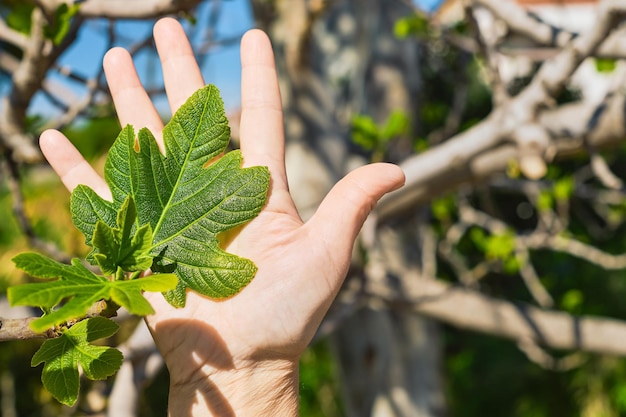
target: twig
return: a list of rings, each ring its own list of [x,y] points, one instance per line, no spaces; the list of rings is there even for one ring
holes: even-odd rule
[[[408,275],[400,278],[404,280],[412,280],[416,283],[411,287],[413,291],[399,295],[379,287],[368,287],[368,296],[377,297],[398,308],[405,308],[462,329],[484,333],[517,341],[528,339],[542,346],[558,349],[575,350],[603,354],[626,356],[626,346],[622,341],[626,336],[626,322],[616,319],[587,316],[577,317],[561,311],[546,310],[489,297],[476,291],[452,286],[441,281]]]
[[[517,236],[518,241],[529,249],[547,249],[568,254],[575,257],[582,259],[599,266],[607,270],[618,270],[626,268],[626,254],[613,255],[600,250],[595,247],[576,240],[567,238],[559,235],[555,236],[547,233],[536,232],[526,236]]]
[[[53,338],[57,336],[52,329],[42,333],[31,330],[30,325],[31,322],[37,319],[37,317],[32,317],[17,319],[0,318],[0,342],[16,340],[23,340],[39,338]]]
[[[506,24],[509,30],[535,42],[541,45],[552,47],[563,47],[579,34],[575,33],[563,28],[554,26],[550,24],[535,18],[515,1],[489,0],[475,0],[477,3],[486,8],[495,16]],[[626,57],[626,49],[620,39],[623,39],[624,29],[617,31],[603,42],[593,54],[593,56],[600,57],[618,59]]]
[[[616,176],[611,170],[606,161],[599,153],[595,152],[591,154],[591,166],[594,173],[598,179],[605,187],[618,190],[623,187],[623,181]]]
[[[499,56],[496,47],[498,40],[494,31],[485,35],[481,29],[478,21],[475,15],[475,10],[469,1],[464,1],[464,7],[466,18],[473,29],[475,39],[481,53],[485,60],[490,83],[493,93],[493,103],[494,107],[504,103],[509,97],[506,87],[500,75],[499,60]]]
[[[526,287],[538,305],[544,308],[550,308],[554,306],[554,301],[552,297],[543,285],[540,280],[531,261],[527,248],[516,239],[516,247],[515,252],[517,260],[520,262],[520,268],[519,272]]]
[[[571,370],[583,364],[584,360],[583,356],[578,353],[574,353],[562,358],[556,358],[540,347],[532,340],[524,339],[517,342],[518,348],[526,355],[528,359],[545,369],[562,372]]]

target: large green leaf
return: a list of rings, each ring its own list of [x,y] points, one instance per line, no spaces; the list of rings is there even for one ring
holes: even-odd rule
[[[57,306],[64,298],[71,298],[57,310],[51,311],[31,323],[32,329],[39,332],[73,319],[83,317],[91,306],[98,301],[104,299],[110,299],[133,314],[144,315],[152,314],[154,311],[149,303],[142,295],[142,291],[167,291],[175,287],[178,279],[172,274],[159,274],[133,280],[110,281],[105,277],[95,274],[82,265],[78,259],[73,259],[71,265],[63,264],[36,253],[23,253],[13,258],[16,266],[34,277],[49,279],[59,278],[53,281],[33,283],[10,287],[7,292],[11,305],[20,305],[39,306],[45,309],[50,309]]]
[[[90,342],[111,336],[116,333],[119,327],[116,323],[102,317],[96,317],[78,322],[59,337],[45,341],[32,358],[31,365],[35,366],[45,362],[42,374],[42,381],[47,390],[61,403],[71,406],[75,403],[79,392],[79,363],[87,377],[93,380],[104,379],[113,374],[120,368],[123,358],[121,353],[116,349],[104,346],[94,346]]]
[[[190,288],[204,295],[217,298],[229,297],[241,290],[252,278],[256,272],[256,266],[250,261],[225,252],[219,246],[217,238],[218,234],[249,221],[257,215],[265,204],[269,187],[269,170],[265,167],[241,168],[242,158],[240,151],[232,151],[218,158],[225,151],[230,135],[221,99],[216,87],[209,85],[194,94],[176,113],[163,130],[165,156],[161,153],[153,136],[147,129],[140,130],[136,138],[133,128],[128,126],[123,129],[110,151],[105,166],[105,179],[112,191],[113,203],[102,199],[92,190],[83,186],[77,188],[72,195],[71,208],[75,225],[85,234],[87,243],[91,245],[98,220],[113,228],[117,227],[115,214],[129,195],[137,205],[138,226],[150,225],[154,235],[149,255],[159,258],[152,266],[153,271],[173,270],[179,279],[177,290],[165,293],[167,300],[175,306],[184,306],[186,289]]]

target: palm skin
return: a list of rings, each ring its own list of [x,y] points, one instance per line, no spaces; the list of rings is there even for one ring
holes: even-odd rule
[[[281,100],[270,42],[263,32],[253,29],[242,38],[242,111],[240,132],[244,166],[263,165],[270,169],[271,186],[267,205],[256,218],[240,230],[226,245],[227,251],[252,260],[259,267],[255,279],[237,295],[225,300],[211,300],[188,291],[186,307],[179,309],[171,307],[160,294],[147,294],[156,312],[146,319],[170,372],[170,415],[297,415],[297,362],[319,325],[341,285],[346,274],[354,241],[365,219],[380,196],[403,185],[404,175],[398,167],[388,164],[372,164],[354,171],[337,183],[308,222],[302,222],[289,194],[284,162],[284,144]],[[154,35],[162,66],[169,103],[173,113],[194,91],[205,85],[182,27],[173,19],[165,18],[155,24]],[[115,47],[105,55],[104,67],[121,125],[132,124],[135,128],[148,127],[158,139],[163,126],[159,116],[139,81],[132,60],[126,51]],[[45,131],[40,140],[42,151],[69,190],[81,183],[93,188],[102,196],[107,198],[111,195],[106,185],[63,135],[56,131]]]

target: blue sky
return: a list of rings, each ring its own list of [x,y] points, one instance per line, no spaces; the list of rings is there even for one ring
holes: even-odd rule
[[[101,68],[103,55],[107,47],[103,34],[107,29],[106,21],[92,20],[82,28],[76,41],[60,59],[60,64],[85,77],[94,77]],[[206,82],[214,83],[220,88],[227,109],[237,107],[239,103],[240,89],[240,73],[239,48],[237,43],[232,46],[213,49],[201,67]],[[240,35],[253,26],[253,19],[248,0],[230,0],[221,2],[221,10],[216,29],[217,38],[227,38]],[[126,21],[118,24],[117,29],[120,46],[128,47],[131,43],[144,38],[151,33],[153,22],[137,21]],[[160,84],[162,79],[158,61],[154,54],[143,53],[135,57],[135,62],[143,82],[147,86]],[[48,100],[40,94],[35,99],[32,107],[37,112],[53,116],[56,112]],[[87,92],[77,84],[67,84],[62,77],[51,75],[57,84],[64,83],[67,92],[75,96],[76,101]],[[427,11],[433,11],[443,0],[413,0],[417,6]],[[207,21],[213,2],[205,2],[200,7],[197,16],[199,22]],[[157,108],[166,115],[168,111],[166,101],[162,98],[156,101]],[[193,29],[192,25],[188,25],[189,33],[197,39],[201,39],[205,34]]]
[[[443,3],[443,0],[413,0],[414,4],[426,11],[431,12],[437,9],[440,4]]]
[[[87,22],[81,29],[77,41],[60,57],[60,64],[69,68],[74,72],[88,78],[94,77],[101,69],[103,56],[107,48],[105,33],[107,29],[107,22],[98,20]],[[205,81],[218,85],[222,93],[227,108],[238,106],[240,91],[240,71],[239,48],[237,43],[231,46],[213,48],[201,67]],[[217,38],[227,38],[239,36],[254,25],[248,0],[230,0],[221,2],[221,11],[216,28]],[[127,47],[151,34],[153,22],[141,21],[123,21],[116,26],[119,41],[117,45]],[[141,53],[134,57],[136,67],[145,86],[162,84],[162,75],[158,60],[154,54]],[[51,79],[56,86],[63,85],[63,91],[72,95],[75,101],[87,93],[78,83],[69,82],[63,77],[51,71]],[[35,99],[32,107],[37,112],[53,116],[57,113],[52,104],[40,93]],[[212,2],[203,4],[198,11],[197,17],[199,22],[208,20]],[[187,23],[188,33],[195,39],[201,40],[206,34],[199,30],[202,25],[193,26]],[[165,100],[161,99],[156,102],[158,109],[164,113],[168,112]]]

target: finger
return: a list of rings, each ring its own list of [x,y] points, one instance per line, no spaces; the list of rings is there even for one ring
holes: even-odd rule
[[[70,192],[79,184],[83,184],[92,188],[97,194],[106,199],[110,199],[111,195],[110,190],[106,183],[96,172],[66,137],[56,130],[46,130],[41,134],[40,141],[40,147],[44,155],[52,167]]]
[[[343,262],[348,262],[354,241],[367,217],[378,201],[383,195],[400,187],[404,184],[405,179],[403,171],[397,165],[382,163],[363,166],[350,173],[335,185],[328,194],[306,226],[311,228],[314,236],[318,236],[328,248],[329,252],[343,258],[337,259]]]
[[[165,86],[170,108],[173,114],[195,91],[204,86],[204,81],[191,47],[184,31],[179,22],[171,18],[165,18],[158,21],[154,27],[154,38],[162,66]]]
[[[288,189],[285,167],[285,159],[282,106],[272,47],[267,36],[261,30],[251,30],[243,36],[241,43],[242,81],[241,87],[242,93],[242,107],[240,131],[241,148],[246,166],[259,165],[268,166],[272,176],[272,186],[274,190],[284,190]]]
[[[141,84],[130,54],[122,48],[113,48],[106,53],[103,64],[107,80],[121,126],[132,125],[136,131],[144,127],[148,128],[158,139],[163,126],[160,116],[154,107],[150,98]]]

